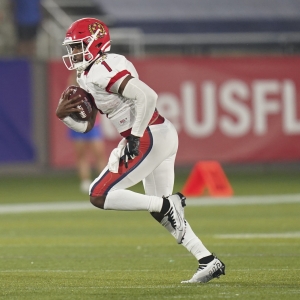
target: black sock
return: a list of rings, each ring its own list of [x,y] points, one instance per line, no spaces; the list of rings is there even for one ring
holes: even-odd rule
[[[199,260],[199,264],[207,264],[211,262],[214,258],[214,257],[213,255],[209,255],[209,256],[204,257]]]
[[[170,203],[168,199],[167,198],[163,198],[163,203],[162,208],[160,212],[161,213],[165,215],[169,210],[170,208]]]

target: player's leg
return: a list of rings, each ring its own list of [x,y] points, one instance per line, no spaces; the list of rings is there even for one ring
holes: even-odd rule
[[[146,194],[151,195],[155,195],[159,196],[166,195],[171,195],[173,190],[174,178],[174,168],[175,154],[167,159],[150,174],[143,180],[143,182]],[[196,235],[191,228],[188,222],[186,220],[186,226],[187,226],[185,235],[182,241],[182,245],[190,252],[194,255],[197,260],[199,260],[206,256],[212,255],[211,254]],[[153,217],[163,226],[175,237],[175,231],[171,224],[166,217],[158,213],[152,213]]]
[[[142,195],[125,189],[138,183],[150,173],[167,157],[173,152],[176,152],[177,146],[177,133],[169,121],[165,123],[153,126],[152,130],[148,129],[140,140],[140,155],[129,161],[127,170],[122,161],[119,166],[119,173],[112,173],[107,168],[95,179],[90,188],[90,197],[91,203],[97,207],[108,210],[145,210],[151,212],[159,212],[170,217],[175,223],[177,241],[180,242],[185,232],[185,226],[183,218],[183,206],[179,212],[177,202],[181,201],[180,197],[176,195],[176,204],[171,200],[164,197],[151,195]]]
[[[106,161],[105,145],[103,141],[104,140],[97,140],[95,139],[90,142],[91,144],[91,149],[96,161],[96,167],[99,172],[102,172],[106,165]]]
[[[186,220],[186,232],[181,243],[195,257],[199,263],[198,269],[195,275],[190,280],[186,281],[190,283],[197,282],[206,282],[225,273],[225,265],[216,258],[212,254],[203,244],[201,240],[197,237],[188,222]],[[156,169],[143,180],[143,182],[146,194],[159,196],[172,194],[174,181],[174,165],[176,153],[161,163]],[[166,216],[156,212],[151,212],[152,216],[176,238],[176,231]],[[214,268],[215,268],[215,272],[210,272]]]
[[[177,134],[175,128],[167,119],[164,123],[148,127],[144,134],[140,139],[139,156],[136,157],[128,162],[128,169],[122,160],[119,165],[118,173],[112,173],[106,168],[93,182],[90,189],[91,202],[96,206],[100,208],[108,208],[113,205],[114,201],[118,207],[123,205],[116,203],[120,200],[113,196],[120,190],[125,194],[130,194],[134,192],[128,191],[124,192],[123,190],[136,184],[141,181],[147,176],[168,157],[176,153],[178,144]],[[106,196],[105,203],[105,207],[101,200],[102,196]],[[129,205],[131,199],[127,199],[128,204],[123,204],[124,205]],[[137,196],[143,198],[139,193]],[[142,195],[145,197],[152,197],[150,196]],[[144,205],[142,203],[138,205]]]
[[[181,199],[178,195],[173,195],[169,197],[162,197],[139,194],[126,189],[127,188],[139,182],[131,180],[127,177],[122,178],[115,176],[119,174],[114,174],[108,171],[107,166],[103,171],[101,176],[99,179],[101,180],[100,185],[96,182],[92,183],[90,190],[91,202],[94,206],[107,210],[136,211],[142,211],[157,212],[173,221],[174,231],[174,236],[179,244],[180,243],[185,233],[185,229],[186,227],[184,222],[183,207],[181,203]],[[100,192],[99,187],[101,185],[104,191],[106,187],[111,184],[115,187],[106,194],[97,196],[92,189],[95,184],[98,188],[96,192]],[[134,171],[138,171],[143,166],[138,166]],[[170,199],[172,197],[177,197],[175,198]],[[110,179],[107,182],[106,179]],[[181,207],[178,207],[180,203]]]
[[[89,187],[91,183],[91,168],[90,163],[87,156],[88,144],[90,142],[82,139],[76,139],[78,140],[74,140],[74,145],[75,155],[78,173],[80,180],[80,188],[82,192],[87,192],[89,191]]]
[[[103,139],[103,135],[100,124],[98,123],[97,123],[90,132],[93,132],[93,137],[90,142],[91,142],[91,149],[93,156],[95,159],[95,165],[98,172],[101,173],[102,171],[105,167],[107,163],[104,140]]]

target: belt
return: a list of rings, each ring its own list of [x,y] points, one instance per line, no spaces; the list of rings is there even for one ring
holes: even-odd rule
[[[148,126],[153,125],[161,124],[164,123],[165,119],[165,118],[161,116],[157,111],[157,113],[155,112],[152,117],[150,121],[149,122]],[[131,134],[131,132],[132,128],[130,128],[125,131],[120,133],[120,135],[126,138],[127,137]]]

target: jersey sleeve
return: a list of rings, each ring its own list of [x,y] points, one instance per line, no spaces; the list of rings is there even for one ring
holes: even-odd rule
[[[96,66],[92,68],[93,72],[91,75],[92,79],[91,81],[103,90],[109,93],[117,93],[119,87],[122,81],[126,76],[130,75],[134,77],[139,77],[132,63],[125,58],[124,56],[116,54],[110,54],[103,57],[95,62]]]

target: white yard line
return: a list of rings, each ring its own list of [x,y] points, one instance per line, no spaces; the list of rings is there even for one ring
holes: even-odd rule
[[[273,239],[292,238],[300,238],[300,232],[288,232],[284,233],[255,233],[235,234],[224,234],[214,235],[215,238],[224,239],[268,239]]]
[[[157,273],[157,270],[153,269],[124,269],[126,270],[121,269],[107,270],[108,269],[88,270],[59,270],[55,269],[51,270],[46,269],[40,270],[42,269],[34,269],[30,270],[20,269],[11,269],[9,270],[0,270],[0,273],[54,273],[102,273],[104,272],[109,273],[126,272],[130,273],[131,272],[138,273],[149,272],[153,272]],[[264,271],[289,271],[292,269],[286,268],[247,268],[243,269],[231,269],[232,272],[240,272],[259,271],[257,272]],[[182,272],[188,272],[191,270],[189,269],[181,269]],[[300,269],[294,268],[293,267],[293,271],[300,271]]]
[[[239,205],[267,205],[287,203],[300,203],[300,194],[292,194],[288,195],[283,195],[251,196],[245,196],[225,198],[202,197],[198,198],[187,198],[187,206],[216,206]],[[73,211],[86,210],[97,209],[90,204],[88,200],[83,202],[64,202],[42,203],[13,204],[0,204],[0,214],[30,213],[39,212],[64,211]]]
[[[189,198],[187,204],[189,206],[211,206],[215,205],[219,206],[224,205],[224,206],[229,205],[266,205],[270,204],[293,203],[300,203],[300,194],[290,194],[286,195],[268,195],[246,196],[235,196],[228,198],[215,198],[211,197],[193,198]]]
[[[71,211],[86,210],[96,208],[91,205],[88,201],[84,202],[64,202],[42,203],[38,203],[16,204],[4,204],[0,205],[0,214],[24,213],[40,212],[63,211]]]

